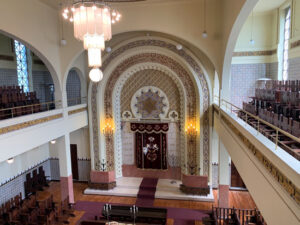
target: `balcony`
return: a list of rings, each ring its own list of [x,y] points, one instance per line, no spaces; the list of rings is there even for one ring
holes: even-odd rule
[[[30,114],[24,115],[13,116],[16,109],[15,108],[9,109],[12,114],[12,118],[5,119],[0,121],[0,162],[30,150],[66,134],[84,127],[88,125],[87,103],[85,103],[64,108],[58,102],[45,103],[56,107],[42,107],[47,110],[40,112],[36,112],[32,110]],[[35,106],[34,105],[25,107],[33,109]],[[42,108],[41,104],[39,107]]]
[[[248,123],[248,119],[253,116],[247,112],[243,112],[247,115],[247,120],[238,117],[241,110],[228,102],[223,100],[215,102],[220,102],[221,107],[214,103],[214,126],[221,140],[225,146],[230,156],[258,207],[261,211],[268,224],[298,224],[300,221],[300,162],[280,146],[280,134],[286,135],[294,141],[300,143],[299,139],[257,117],[253,117],[258,121],[255,127]],[[261,128],[266,125],[272,127],[275,131],[275,136],[269,139],[261,133]]]

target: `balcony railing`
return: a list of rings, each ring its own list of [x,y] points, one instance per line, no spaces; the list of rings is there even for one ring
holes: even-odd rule
[[[27,105],[23,106],[19,106],[10,108],[0,109],[0,120],[8,119],[18,117],[25,115],[28,115],[36,113],[49,111],[55,109],[61,108],[62,106],[62,101],[60,100],[58,101],[54,101],[36,104]],[[72,105],[82,104],[87,102],[87,98],[85,97],[81,97],[83,98],[70,99],[69,98],[68,103],[69,101],[73,103]]]
[[[267,137],[275,143],[275,151],[278,147],[279,146],[285,150],[290,154],[299,160],[300,160],[300,138],[296,137],[289,133],[281,129],[253,114],[248,112],[244,110],[223,99],[219,99],[219,96],[214,96],[214,102],[217,106],[218,101],[220,103],[219,107],[226,111],[236,115],[237,118],[242,119],[256,129],[258,133],[261,133]],[[288,144],[292,143],[297,148],[291,148]]]

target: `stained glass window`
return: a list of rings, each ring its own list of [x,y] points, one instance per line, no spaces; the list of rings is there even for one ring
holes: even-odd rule
[[[283,55],[283,75],[282,73],[283,80],[287,80],[288,78],[288,66],[289,68],[288,61],[288,56],[289,44],[290,34],[291,16],[291,9],[290,7],[286,9],[285,15],[284,32],[284,38]]]
[[[21,43],[16,40],[15,39],[14,43],[16,58],[17,66],[18,84],[18,85],[23,87],[24,92],[29,92],[28,72],[27,58],[26,53],[26,47]]]

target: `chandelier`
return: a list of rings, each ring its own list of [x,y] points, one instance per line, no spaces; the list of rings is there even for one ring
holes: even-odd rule
[[[90,72],[89,76],[92,81],[97,82],[101,80],[103,76],[102,72],[99,68],[102,64],[101,53],[105,48],[105,41],[111,40],[112,36],[111,25],[121,20],[121,14],[117,10],[113,9],[103,1],[87,0],[75,0],[63,9],[62,15],[65,20],[68,20],[74,24],[74,37],[79,40],[83,42],[84,49],[88,50],[88,61],[89,67],[93,68]]]

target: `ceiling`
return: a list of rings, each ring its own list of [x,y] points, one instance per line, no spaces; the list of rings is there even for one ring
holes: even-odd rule
[[[254,9],[254,12],[264,12],[273,10],[280,7],[286,0],[259,0]]]

